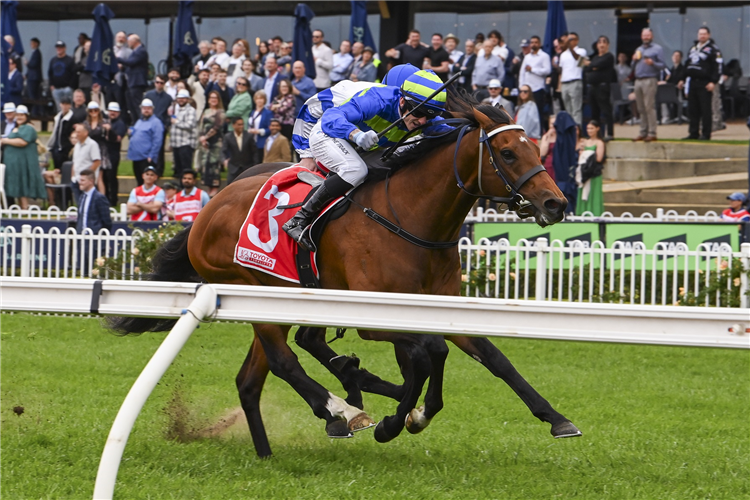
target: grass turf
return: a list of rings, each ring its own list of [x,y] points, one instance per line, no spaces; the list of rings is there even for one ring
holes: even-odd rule
[[[584,431],[581,438],[552,440],[548,425],[535,419],[510,389],[471,359],[453,347],[446,366],[445,408],[420,436],[405,433],[387,445],[376,444],[369,429],[348,440],[327,440],[323,425],[289,386],[271,375],[262,398],[264,419],[275,456],[267,461],[257,459],[244,421],[216,437],[182,441],[168,438],[214,423],[239,405],[233,379],[251,342],[250,326],[217,323],[199,328],[151,396],[134,428],[124,454],[115,491],[115,499],[348,498],[659,499],[750,498],[748,411],[750,407],[749,359],[748,351],[507,339],[496,342],[538,391]],[[5,498],[87,498],[91,494],[102,449],[112,421],[131,385],[165,334],[118,338],[104,331],[97,319],[2,314],[1,497]],[[332,346],[340,353],[357,352],[364,367],[393,381],[400,380],[390,345],[361,341],[351,332]],[[340,395],[341,389],[316,361],[293,346],[309,374]],[[394,402],[366,394],[366,410],[378,420],[395,410]],[[14,406],[24,406],[24,414],[16,416]]]

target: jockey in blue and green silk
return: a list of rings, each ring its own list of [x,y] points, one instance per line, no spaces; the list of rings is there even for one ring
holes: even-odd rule
[[[315,246],[310,239],[308,227],[315,217],[329,202],[362,183],[367,175],[367,166],[350,142],[354,143],[365,151],[394,145],[410,131],[441,115],[445,108],[447,95],[444,89],[380,138],[377,135],[436,92],[444,84],[435,73],[429,70],[420,70],[407,78],[400,87],[386,86],[373,86],[360,91],[343,104],[326,109],[309,134],[309,148],[323,171],[329,171],[328,177],[293,218],[283,225],[284,231],[304,248],[313,252]]]

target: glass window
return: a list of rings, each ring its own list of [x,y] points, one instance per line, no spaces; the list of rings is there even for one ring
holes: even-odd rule
[[[421,35],[421,41],[429,45],[431,38],[434,33],[439,33],[444,36],[450,33],[455,33],[457,28],[458,15],[453,13],[416,13],[414,25],[416,29],[420,31]]]
[[[584,49],[590,54],[594,51],[593,44],[597,41],[598,37],[603,35],[609,37],[611,49],[614,50],[616,46],[615,42],[617,39],[617,19],[614,13],[614,9],[603,9],[599,10],[566,10],[565,14],[567,23],[568,31],[575,32],[579,35],[579,46]]]
[[[260,38],[261,41],[265,41],[276,36],[280,36],[285,40],[293,40],[293,34],[294,20],[293,16],[280,17],[276,16],[246,16],[245,19],[246,28],[245,35],[251,46],[251,52],[253,55],[258,52],[255,46],[256,38]]]
[[[547,14],[546,11],[517,11],[510,13],[509,31],[506,37],[506,42],[517,55],[521,53],[520,44],[522,39],[528,39],[533,35],[539,36],[543,43],[545,34]]]
[[[489,12],[481,14],[460,14],[458,17],[458,25],[455,32],[460,39],[462,44],[468,38],[475,39],[476,34],[482,32],[485,36],[493,29],[498,30],[506,39],[509,33],[509,26],[510,14],[506,12]]]
[[[341,28],[341,16],[317,16],[312,20],[311,27],[312,30],[321,29],[324,33],[324,40],[329,42],[334,50],[336,51],[342,37]]]
[[[656,43],[662,46],[668,67],[672,67],[671,56],[674,51],[681,50],[685,56],[689,47],[683,40],[682,35],[683,17],[677,9],[670,10],[656,11],[651,13],[649,18],[650,22],[649,25],[653,32],[655,44]]]
[[[740,51],[742,31],[742,17],[743,11],[742,7],[730,7],[728,8],[688,8],[684,17],[682,38],[684,50],[688,50],[697,38],[697,31],[702,26],[708,26],[711,30],[711,36],[717,44],[723,56],[724,62],[740,57]]]
[[[151,19],[150,23],[147,27],[147,38],[143,42],[148,52],[149,57],[149,61],[153,66],[156,73],[167,70],[166,61],[168,57],[169,47],[169,18],[162,18],[158,19]],[[160,63],[164,60],[164,64]]]
[[[30,38],[35,37],[40,40],[40,52],[42,56],[42,79],[47,79],[49,64],[51,59],[56,56],[56,51],[54,45],[58,39],[58,21],[18,21],[17,26],[22,39],[25,51],[24,58],[28,59],[31,55]],[[71,54],[77,44],[77,41],[71,40],[64,40],[68,46],[68,53]],[[24,65],[24,72],[27,70]],[[74,45],[69,45],[74,42]]]
[[[231,52],[231,46],[233,41],[238,38],[245,38],[246,34],[245,17],[237,18],[202,18],[202,23],[199,25],[195,25],[199,40],[209,40],[215,36],[219,36],[227,42],[227,51]]]
[[[740,46],[741,52],[741,56],[740,60],[744,76],[750,75],[750,5],[743,6],[742,37],[742,41]]]

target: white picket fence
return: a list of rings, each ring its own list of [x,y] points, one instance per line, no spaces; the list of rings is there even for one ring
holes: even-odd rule
[[[565,220],[571,222],[626,222],[649,223],[680,222],[693,222],[697,223],[718,222],[722,220],[719,214],[713,211],[709,211],[702,215],[698,214],[696,211],[690,210],[683,214],[680,214],[674,210],[666,210],[657,207],[655,214],[645,213],[638,216],[626,212],[619,216],[615,216],[610,212],[605,212],[598,216],[590,212],[585,212],[581,216],[567,215]],[[478,207],[466,217],[465,222],[483,223],[490,222],[534,222],[534,218],[520,219],[514,212],[506,211],[497,212],[496,210]]]
[[[0,209],[0,219],[6,218],[11,219],[46,220],[53,220],[60,221],[77,219],[78,215],[78,210],[75,206],[62,210],[54,205],[47,209],[43,209],[38,206],[32,205],[27,209],[22,209],[17,205],[12,205],[5,209]],[[126,204],[120,204],[120,211],[110,206],[110,214],[113,221],[128,221]]]
[[[98,275],[97,263],[106,258],[115,257],[124,249],[128,258],[123,260],[119,273],[139,279],[139,270],[135,263],[136,241],[143,233],[137,229],[129,236],[123,228],[111,233],[104,228],[96,235],[88,228],[81,234],[77,233],[75,227],[61,231],[57,228],[52,228],[46,233],[43,228],[24,224],[20,233],[11,226],[3,227],[0,236],[1,276],[61,278],[91,277],[96,278],[110,278],[108,271],[103,277]]]
[[[615,243],[610,249],[601,241],[588,242],[572,241],[566,245],[558,240],[549,242],[543,237],[532,242],[523,239],[514,244],[505,239],[493,242],[484,238],[474,245],[469,238],[462,238],[458,246],[463,265],[464,295],[510,299],[624,303],[632,304],[673,305],[700,296],[702,306],[748,308],[748,271],[750,267],[750,244],[743,244],[737,253],[727,244],[702,245],[692,251],[684,243],[668,244],[660,243],[648,250],[642,243]],[[103,230],[98,234],[87,231],[80,235],[72,228],[62,231],[52,227],[47,233],[41,228],[25,224],[20,233],[9,225],[0,232],[0,275],[5,276],[60,278],[88,277],[111,278],[109,270],[100,276],[97,267],[103,259],[117,256],[123,249],[125,257],[119,264],[118,274],[140,280],[140,271],[137,265],[137,240],[144,234],[136,229],[131,236],[121,229],[113,233]]]
[[[494,242],[484,238],[474,245],[469,238],[462,238],[458,244],[463,266],[463,295],[511,299],[555,300],[585,302],[608,302],[647,305],[676,305],[692,296],[706,295],[698,305],[748,307],[748,271],[750,267],[750,243],[741,244],[741,252],[734,252],[729,245],[701,245],[698,249],[690,250],[685,243],[669,244],[660,243],[648,250],[641,242],[629,243],[616,242],[610,249],[601,241],[588,242],[572,241],[567,245],[558,240],[548,242],[546,238],[539,238],[533,242],[523,239],[512,245],[506,238]],[[739,294],[733,305],[727,296],[732,293]],[[741,266],[733,275],[732,270],[738,261]]]

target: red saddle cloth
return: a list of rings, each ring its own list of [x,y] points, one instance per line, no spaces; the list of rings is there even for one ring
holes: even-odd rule
[[[302,171],[311,174],[306,168],[295,165],[279,171],[269,178],[258,193],[241,228],[234,255],[234,262],[248,268],[252,268],[291,282],[300,283],[295,260],[298,245],[280,228],[298,211],[299,207],[283,209],[278,207],[297,204],[303,202],[313,186],[298,180],[297,174]],[[319,277],[314,255],[312,263],[316,277]],[[339,200],[335,200],[322,211],[322,215]],[[322,181],[324,175],[315,173]]]

